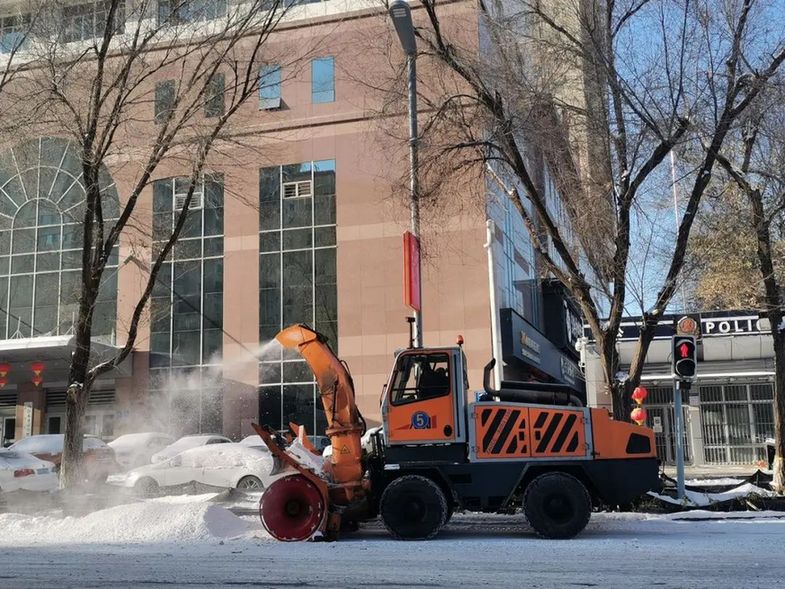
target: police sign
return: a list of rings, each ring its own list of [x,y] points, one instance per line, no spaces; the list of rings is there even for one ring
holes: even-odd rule
[[[677,335],[672,338],[672,370],[674,378],[682,380],[690,381],[695,378],[697,369],[697,350],[696,339],[694,336],[682,335]]]

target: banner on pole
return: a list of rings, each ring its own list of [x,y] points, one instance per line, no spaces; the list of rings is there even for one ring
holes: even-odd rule
[[[404,272],[404,304],[416,311],[421,311],[421,302],[420,295],[421,291],[420,284],[421,279],[420,272],[420,248],[419,239],[408,231],[403,234]]]

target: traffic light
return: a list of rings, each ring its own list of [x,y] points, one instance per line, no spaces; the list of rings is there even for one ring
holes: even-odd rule
[[[673,337],[672,356],[672,369],[674,377],[684,380],[691,380],[696,376],[697,360],[697,351],[696,338],[693,336],[686,336],[678,335]]]

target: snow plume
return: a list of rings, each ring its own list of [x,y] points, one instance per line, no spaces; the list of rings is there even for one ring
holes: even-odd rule
[[[140,395],[148,401],[141,407],[133,407],[120,421],[118,429],[125,433],[158,431],[177,437],[184,435],[202,433],[219,433],[223,430],[222,421],[223,394],[227,387],[238,386],[251,386],[255,392],[256,385],[241,385],[231,380],[232,376],[240,372],[255,374],[261,362],[279,360],[284,356],[288,358],[290,352],[284,349],[274,338],[254,348],[246,348],[230,358],[214,357],[202,368],[161,370],[159,376],[151,376],[150,395]]]

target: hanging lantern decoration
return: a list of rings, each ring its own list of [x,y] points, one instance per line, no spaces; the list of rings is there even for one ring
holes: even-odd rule
[[[635,388],[632,394],[632,398],[638,406],[642,405],[648,395],[648,390],[644,387],[640,386]]]
[[[4,363],[0,363],[0,378],[4,378],[7,377],[8,373],[10,372],[11,368],[10,364],[3,362]]]
[[[34,375],[32,381],[36,386],[40,386],[44,380],[42,374],[45,367],[43,362],[38,361],[31,363],[31,368]]]
[[[631,419],[639,425],[643,425],[647,418],[647,413],[645,409],[639,406],[632,410],[630,415]]]

